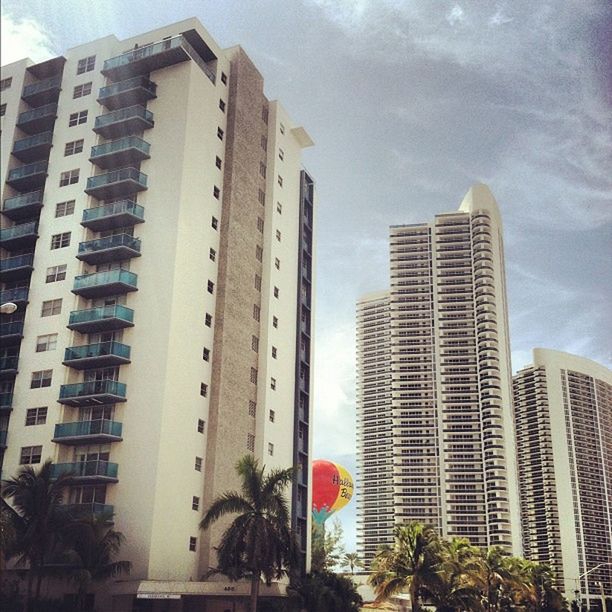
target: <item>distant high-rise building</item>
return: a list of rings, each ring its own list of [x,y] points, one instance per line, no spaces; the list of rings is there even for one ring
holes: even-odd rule
[[[36,64],[27,59],[2,67],[2,228],[1,300],[19,305],[16,313],[2,316],[0,444],[4,447],[2,477],[14,476],[21,466],[53,460],[55,473],[73,473],[65,501],[81,511],[114,512],[114,526],[127,537],[120,557],[132,561],[132,572],[123,581],[112,605],[127,609],[136,593],[173,597],[229,596],[247,591],[228,582],[202,583],[202,578],[216,563],[215,553],[223,523],[202,534],[197,525],[214,496],[239,484],[234,468],[238,459],[250,452],[269,468],[299,467],[291,492],[292,520],[305,564],[309,546],[309,505],[314,182],[301,165],[302,149],[313,144],[305,130],[291,120],[279,103],[265,98],[263,78],[241,47],[222,50],[195,18],[120,41],[112,35],[71,49],[64,56]],[[215,599],[223,609],[233,607],[224,599]]]
[[[358,497],[358,548],[368,565],[379,546],[392,541],[392,526],[414,520],[434,525],[443,535],[468,537],[475,546],[498,545],[520,554],[521,543],[512,401],[504,263],[501,218],[494,197],[486,186],[478,183],[469,190],[457,212],[436,215],[434,223],[394,226],[390,230],[391,291],[362,298],[357,307],[357,353],[358,461],[361,493]]]
[[[612,371],[590,360],[558,351],[534,349],[533,364],[520,371],[513,377],[524,554],[529,559],[550,564],[567,597],[572,599],[576,591],[591,605],[600,604],[602,589],[607,597],[612,597]]]

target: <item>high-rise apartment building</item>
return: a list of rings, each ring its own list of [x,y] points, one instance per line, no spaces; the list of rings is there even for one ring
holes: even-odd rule
[[[469,190],[457,212],[437,215],[433,223],[393,226],[390,231],[390,291],[361,298],[357,308],[357,354],[358,462],[361,493],[358,497],[358,548],[368,565],[379,546],[392,541],[392,526],[414,520],[430,524],[445,535],[468,537],[475,546],[499,546],[518,554],[521,546],[511,387],[511,380],[501,216],[494,198],[486,186],[478,183]]]
[[[248,593],[248,585],[202,582],[203,575],[216,564],[214,549],[224,524],[200,534],[197,523],[213,497],[238,484],[233,465],[249,452],[270,468],[300,466],[290,494],[293,524],[305,564],[309,547],[309,496],[314,183],[301,166],[302,149],[313,144],[305,130],[294,123],[279,104],[264,97],[262,76],[241,48],[221,49],[195,18],[122,41],[110,36],[73,48],[62,56],[37,64],[25,59],[2,68],[2,301],[18,304],[16,313],[2,316],[1,421],[4,478],[14,475],[21,466],[53,459],[55,473],[73,473],[66,502],[86,510],[114,512],[114,526],[128,538],[120,556],[132,562],[132,571],[115,590],[114,609],[130,609],[133,596],[158,593],[181,598]],[[219,597],[207,609],[228,608]]]
[[[519,371],[513,378],[524,554],[529,559],[549,564],[555,573],[558,583],[569,599],[579,596],[592,607],[600,603],[602,594],[612,598],[612,372],[607,368],[590,360],[559,351],[534,349],[533,364]]]

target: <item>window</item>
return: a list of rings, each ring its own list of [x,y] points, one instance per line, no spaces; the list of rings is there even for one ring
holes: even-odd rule
[[[203,360],[208,362],[210,359],[210,350],[207,348],[203,348]]]
[[[264,135],[262,135],[260,140],[260,144],[261,148],[265,151],[267,151],[267,137]]]
[[[60,217],[67,216],[74,214],[75,206],[75,200],[71,200],[69,201],[61,202],[56,204],[56,208],[55,215],[56,218]]]
[[[83,151],[84,140],[80,138],[79,140],[73,141],[66,143],[65,148],[64,156],[68,156],[79,153]]]
[[[265,205],[265,192],[261,189],[259,189],[258,194],[258,200],[260,204]]]
[[[197,511],[199,510],[200,498],[196,496],[193,496],[192,499],[192,510]]]
[[[4,103],[0,105],[0,117],[5,116],[6,112],[7,105],[8,104]]]
[[[270,410],[269,413],[269,420],[270,422],[274,422],[275,420],[275,412],[274,410]]]
[[[252,452],[254,452],[255,448],[255,436],[252,434],[247,434],[247,449]]]
[[[249,403],[248,412],[249,416],[253,417],[254,419],[256,416],[256,402],[250,399]]]
[[[282,204],[279,202],[277,202],[276,207],[277,212],[280,214],[282,214]]]
[[[222,167],[222,161],[220,157],[216,156],[215,163],[216,167],[219,169],[223,168]]]
[[[78,60],[77,69],[77,75],[94,70],[96,57],[94,54],[93,56],[89,56]]]
[[[279,298],[279,288],[275,286],[273,292],[274,292],[274,296],[275,298]]]
[[[252,338],[252,340],[251,347],[253,351],[258,352],[259,348],[259,338],[253,335]]]
[[[64,248],[70,245],[71,232],[64,232],[56,235],[52,235],[51,246],[50,245],[51,250],[62,248]]]
[[[202,469],[203,459],[200,457],[195,457],[194,469],[197,471],[201,471]]]
[[[256,259],[261,262],[263,259],[263,250],[261,246],[260,245],[256,245]]]
[[[273,358],[276,359],[277,357],[277,348],[273,346],[272,345],[271,353]]]
[[[216,259],[216,250],[212,248],[210,248],[209,251],[209,259],[214,262]]]
[[[261,278],[259,275],[255,275],[254,284],[255,288],[257,291],[261,291]]]
[[[279,186],[282,187],[283,185],[283,180],[282,176],[278,175],[277,180]]]
[[[225,112],[226,106],[226,104],[224,100],[220,99],[219,102],[219,109],[223,112]]]
[[[205,421],[201,419],[198,419],[197,429],[198,433],[204,433],[205,429]]]
[[[267,106],[263,106],[262,109],[262,119],[265,124],[268,124],[268,120],[269,116],[268,108]]]
[[[77,125],[86,123],[88,118],[88,113],[87,109],[82,111],[70,114],[69,119],[69,128]]]
[[[285,134],[285,127],[283,123],[280,123],[279,127],[280,131],[281,134]]]
[[[38,425],[46,423],[47,412],[48,408],[46,407],[40,407],[38,408],[32,408],[27,410],[26,414],[25,425],[30,426]]]
[[[213,196],[217,199],[221,198],[220,197],[220,189],[216,186],[214,186],[213,189]]]
[[[73,99],[75,99],[86,96],[90,94],[92,90],[92,82],[88,82],[80,85],[75,86],[73,92]]]
[[[192,536],[192,537],[189,538],[189,551],[195,552],[197,547],[197,538]]]
[[[3,91],[11,87],[12,81],[12,77],[8,77],[1,80],[0,81],[0,91]]]
[[[264,178],[266,177],[266,167],[265,163],[261,162],[260,163],[260,169],[259,167],[260,176]]]
[[[271,456],[273,456],[274,452],[274,447],[273,443],[268,443],[268,454]]]
[[[221,72],[221,82],[225,85],[227,85],[227,75],[223,72]]]
[[[205,383],[201,383],[200,390],[200,395],[204,397],[207,397],[208,395],[208,385]]]
[[[36,352],[43,352],[48,351],[55,350],[57,346],[57,342],[58,334],[49,334],[47,335],[42,335],[37,337],[36,346]]]
[[[254,304],[253,307],[253,316],[254,320],[258,321],[259,323],[260,319],[260,308],[258,305]]]
[[[251,368],[250,373],[250,382],[254,384],[258,383],[257,382],[257,379],[258,373],[257,369],[253,368]]]
[[[79,179],[79,173],[80,173],[79,169],[73,169],[73,170],[62,172],[60,176],[60,181],[59,186],[61,187],[69,185],[78,183]]]
[[[278,318],[275,316],[273,316],[272,323],[274,328],[278,328]]]
[[[218,228],[218,220],[217,218],[213,216],[211,221],[211,225],[213,229],[217,230]]]
[[[62,298],[51,300],[43,301],[41,311],[41,317],[53,316],[61,313],[62,303]]]
[[[224,136],[224,131],[222,128],[218,127],[217,132],[217,137],[221,140],[223,140]]]
[[[31,379],[31,389],[38,388],[47,387],[51,386],[52,376],[52,370],[45,370],[39,371],[32,372]]]
[[[276,237],[277,241],[281,242],[281,234],[280,230],[276,230]]]
[[[214,282],[208,280],[207,285],[207,291],[211,294],[215,293],[214,292]]]
[[[46,277],[46,283],[61,281],[66,278],[67,265],[63,263],[62,265],[54,266],[47,268]]]
[[[257,228],[259,232],[263,233],[264,225],[264,220],[260,217],[258,217],[257,220]]]
[[[42,446],[30,446],[26,447],[22,447],[20,457],[20,465],[31,464],[36,464],[40,463],[41,459],[42,451]]]
[[[275,258],[275,265],[276,269],[280,270],[280,260],[279,258]]]
[[[283,161],[284,159],[284,153],[283,149],[279,149],[278,155],[280,160]]]
[[[276,379],[272,377],[270,380],[270,387],[272,390],[276,390],[276,383],[277,383]]]
[[[208,313],[206,313],[205,318],[205,324],[207,327],[211,327],[212,325],[212,315]]]

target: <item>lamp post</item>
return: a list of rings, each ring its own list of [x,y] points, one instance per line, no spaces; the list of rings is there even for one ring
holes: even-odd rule
[[[597,565],[586,572],[582,574],[575,579],[577,588],[575,592],[576,596],[576,599],[580,601],[580,609],[582,610],[582,605],[580,593],[580,580],[595,571],[601,567],[608,566],[612,566],[612,562],[605,562]],[[603,582],[599,581],[600,592],[602,605],[602,612],[606,612],[606,601]],[[588,584],[587,589],[588,591]]]
[[[2,304],[0,307],[0,314],[11,314],[13,313],[17,310],[18,306],[14,303],[10,302],[9,302]]]

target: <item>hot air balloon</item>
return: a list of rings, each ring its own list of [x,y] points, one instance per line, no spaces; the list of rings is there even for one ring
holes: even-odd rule
[[[351,475],[345,468],[333,462],[326,460],[315,460],[312,465],[313,479],[312,508],[313,521],[317,525],[322,527],[327,518],[337,511],[343,508],[351,499],[354,487]]]

